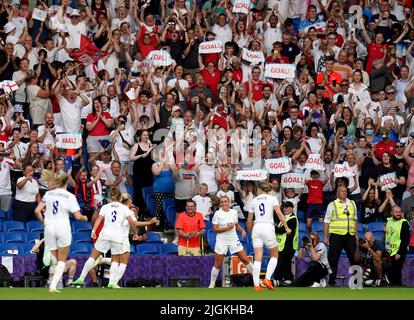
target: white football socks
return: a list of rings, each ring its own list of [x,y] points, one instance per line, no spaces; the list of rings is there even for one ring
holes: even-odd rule
[[[113,283],[117,285],[120,279],[122,279],[123,276],[125,272],[127,265],[123,263],[120,263],[118,267],[117,273]]]
[[[211,272],[211,278],[209,287],[215,287],[215,285],[217,278],[219,274],[220,269],[218,269],[214,266],[213,265]]]
[[[52,289],[56,289],[59,281],[62,277],[64,270],[65,266],[65,262],[61,261],[58,261],[54,274],[52,280],[50,287]]]
[[[267,266],[266,275],[266,279],[270,280],[270,279],[274,272],[276,268],[278,260],[277,258],[272,257],[269,261]]]
[[[85,264],[84,264],[80,277],[77,279],[84,280],[89,272],[93,267],[96,260],[90,257],[89,257]]]
[[[253,274],[252,272],[254,285],[255,287],[259,286],[260,280],[260,279],[261,261],[254,261],[253,268]]]
[[[115,281],[117,274],[119,266],[119,263],[117,262],[112,262],[111,265],[110,270],[109,281],[108,285],[112,285],[116,284]]]

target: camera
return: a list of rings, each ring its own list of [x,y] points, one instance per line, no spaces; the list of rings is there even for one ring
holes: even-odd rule
[[[372,147],[371,143],[367,143],[366,145],[370,150]]]
[[[364,238],[359,238],[358,241],[359,245],[367,243],[367,240]]]
[[[302,237],[302,242],[304,246],[309,245],[311,245],[312,241],[313,240],[309,237],[307,236],[303,236],[305,237]]]

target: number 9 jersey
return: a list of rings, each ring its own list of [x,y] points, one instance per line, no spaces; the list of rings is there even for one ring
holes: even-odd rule
[[[261,194],[253,199],[251,202],[249,212],[254,212],[255,217],[254,224],[261,223],[268,223],[274,226],[274,207],[280,205],[276,197],[268,194]]]

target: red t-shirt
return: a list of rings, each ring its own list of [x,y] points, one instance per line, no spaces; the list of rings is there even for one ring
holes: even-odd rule
[[[366,71],[369,75],[371,73],[373,65],[373,62],[378,59],[382,59],[384,56],[386,45],[385,44],[381,45],[377,45],[376,43],[372,43],[368,45],[368,55],[367,60]]]
[[[141,27],[141,29],[139,41],[141,45],[143,42],[143,38],[146,32],[147,33],[150,35],[150,44],[155,45],[157,42],[156,36],[155,35],[158,31],[158,26],[154,25],[152,28],[152,32],[148,31],[148,30],[144,24]]]
[[[104,136],[109,134],[109,129],[107,128],[102,120],[99,120],[95,127],[88,133],[88,135],[93,136]],[[89,113],[86,120],[86,123],[90,122],[94,122],[96,120],[96,116],[95,116],[91,113]],[[107,112],[103,112],[104,117],[109,120],[110,119],[112,119],[111,115]]]
[[[271,56],[270,56],[266,59],[266,63],[272,63],[285,64],[289,64],[289,60],[288,57],[282,55],[278,58],[274,58],[272,54]]]
[[[189,216],[186,212],[181,212],[183,213],[179,214],[176,223],[176,228],[181,230],[186,233],[198,232],[205,228],[204,218],[202,214],[196,211],[193,216]],[[188,240],[188,247],[193,248],[200,248],[200,237],[194,237],[189,239]],[[183,237],[179,235],[178,245],[181,246],[187,247],[187,238]]]
[[[395,146],[395,142],[391,140],[387,142],[382,141],[378,142],[375,146],[375,151],[374,153],[377,158],[382,158],[383,153],[386,152],[391,153],[389,154],[394,155],[396,152]]]
[[[156,45],[154,44],[144,45],[146,44],[140,43],[140,50],[142,53],[142,59],[146,59],[146,58],[151,51],[156,50]]]
[[[217,65],[219,58],[219,57],[218,53],[208,53],[203,55],[204,59],[203,60],[204,65],[208,65],[208,63],[213,62]]]
[[[263,97],[262,93],[262,89],[265,84],[268,84],[272,86],[272,92],[273,90],[273,85],[270,83],[262,81],[258,81],[256,84],[252,79],[252,88],[251,90],[253,94],[253,100],[256,102],[262,99]],[[250,92],[249,83],[248,81],[244,83],[248,92]]]
[[[214,99],[217,95],[217,87],[220,82],[222,76],[222,72],[218,69],[217,69],[212,73],[211,73],[205,68],[204,68],[200,70],[201,75],[204,77],[205,84],[210,87]]]
[[[328,80],[331,85],[337,84],[341,84],[342,78],[340,74],[334,71],[332,71],[328,77]],[[316,80],[317,84],[321,84],[324,83],[324,74],[325,73],[321,72],[317,74],[317,78]],[[334,97],[335,93],[330,87],[327,87],[324,94],[324,97],[329,97],[329,93],[326,91],[330,90],[329,91]]]
[[[1,131],[0,134],[0,141],[5,142],[7,142],[9,137],[8,132],[4,131]]]
[[[243,78],[242,68],[241,70],[241,68],[237,69],[234,69],[233,72],[233,79],[237,82],[241,83]]]
[[[317,181],[312,180],[308,180],[307,179],[306,184],[308,187],[308,196],[307,203],[310,204],[323,204],[323,185],[322,181],[317,180]]]

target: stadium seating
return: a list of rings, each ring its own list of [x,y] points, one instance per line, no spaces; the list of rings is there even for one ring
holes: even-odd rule
[[[211,250],[214,251],[216,239],[216,234],[212,229],[207,232],[206,237],[207,242]]]
[[[147,209],[151,216],[155,216],[156,212],[155,211],[155,199],[154,194],[149,194],[147,197],[145,202]]]
[[[7,214],[1,209],[0,210],[0,219],[6,219],[7,218]]]
[[[26,236],[27,243],[33,246],[35,244],[35,240],[39,240],[40,238],[40,232],[28,232],[27,231]]]
[[[178,246],[175,244],[170,243],[168,244],[163,244],[161,247],[161,253],[167,255],[178,255]]]
[[[175,205],[173,206],[169,206],[165,214],[167,219],[168,225],[173,228],[174,228],[175,224],[176,216],[176,210]]]
[[[87,243],[91,243],[92,239],[91,238],[91,233],[89,232],[77,232],[73,234],[73,243],[82,243],[86,242]]]
[[[3,225],[3,221],[0,217],[0,232],[3,232],[4,230]]]
[[[312,222],[312,231],[318,232],[319,231],[323,231],[324,227],[324,223],[320,221],[317,220]]]
[[[13,256],[18,255],[23,253],[23,251],[22,247],[20,243],[9,243],[5,244],[0,244],[0,255],[5,256]]]
[[[205,221],[206,228],[206,232],[209,232],[207,231],[213,229],[213,225],[211,221],[209,221],[205,220],[204,223]]]
[[[26,243],[27,241],[26,236],[26,232],[19,231],[15,231],[13,232],[8,232],[4,233],[4,243]]]
[[[162,204],[164,215],[166,215],[167,208],[170,206],[175,206],[175,199],[173,198],[167,198],[162,200]]]
[[[299,232],[306,232],[306,223],[301,221],[299,221]]]
[[[380,231],[373,231],[373,232],[375,239],[379,240],[384,241],[384,234],[382,230]]]
[[[383,232],[383,227],[384,229],[385,222],[372,222],[368,224],[368,231],[375,232],[373,231],[378,231]]]
[[[26,227],[24,222],[18,221],[9,220],[3,222],[3,227],[5,232],[18,231],[26,231]]]
[[[89,234],[92,230],[92,227],[90,222],[78,221],[74,221],[72,225],[72,231],[73,233],[82,232],[89,232]]]
[[[130,244],[130,252],[131,254],[135,254],[136,252],[136,246],[134,244]]]
[[[32,221],[28,221],[26,224],[26,231],[29,232],[43,232],[44,230],[44,226],[38,220],[34,220]]]
[[[22,251],[22,252],[18,254],[28,256],[32,256],[36,255],[35,253],[31,252],[31,250],[33,246],[30,244],[23,244],[21,245]]]
[[[305,212],[301,210],[298,210],[297,213],[297,217],[299,221],[305,221]]]
[[[89,255],[91,251],[92,245],[84,242],[80,243],[73,243],[70,247],[70,255],[74,256],[78,255],[82,256]]]
[[[149,243],[157,243],[161,244],[162,243],[161,238],[159,234],[155,232],[147,232],[147,237],[148,237],[146,241],[144,242]]]
[[[161,252],[161,246],[156,244],[140,244],[136,246],[137,255],[143,256],[152,255],[159,255]]]

